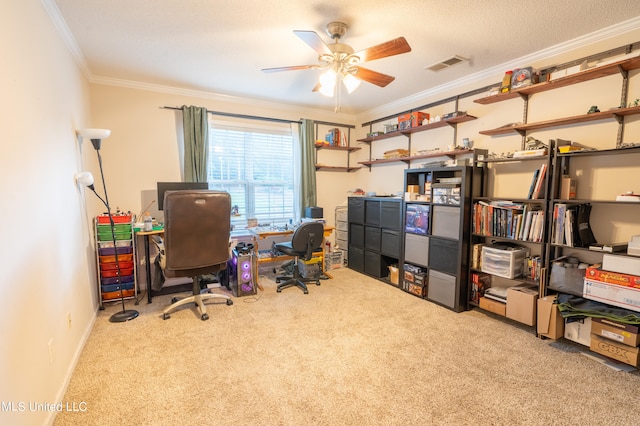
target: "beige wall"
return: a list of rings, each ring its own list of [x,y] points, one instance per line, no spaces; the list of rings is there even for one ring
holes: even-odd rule
[[[31,411],[29,403],[56,403],[62,398],[64,389],[95,318],[97,306],[90,234],[83,195],[74,184],[74,174],[84,166],[74,129],[89,125],[89,87],[39,0],[0,2],[0,23],[4,36],[0,38],[2,111],[0,178],[0,233],[3,243],[0,259],[2,306],[0,310],[0,401],[3,405],[0,415],[0,424],[25,425],[46,424],[55,414],[41,410]],[[67,326],[67,312],[71,317],[71,326]]]
[[[142,88],[121,87],[98,84],[92,86],[92,107],[96,126],[108,128],[112,131],[112,136],[104,142],[102,151],[105,176],[108,185],[110,204],[138,213],[145,206],[141,205],[141,191],[155,189],[158,181],[180,181],[179,143],[176,128],[176,117],[180,112],[160,107],[169,106],[195,105],[205,107],[210,110],[289,120],[304,118],[348,124],[353,124],[352,117],[339,116],[311,110],[305,111],[284,106],[277,107],[248,100],[243,104],[222,101],[215,97],[197,93],[184,95],[149,90]],[[347,173],[319,172],[317,176],[318,186],[318,205],[325,207],[325,217],[333,222],[333,207],[343,201],[350,186]],[[347,161],[343,158],[328,158],[327,161]]]
[[[0,42],[4,123],[0,128],[3,144],[0,172],[2,195],[0,233],[5,243],[0,262],[4,277],[0,283],[5,303],[0,313],[1,348],[0,357],[0,401],[20,409],[20,403],[59,403],[76,361],[95,320],[97,303],[94,251],[90,219],[104,209],[94,196],[74,184],[73,175],[87,169],[96,175],[98,191],[101,187],[95,152],[87,141],[79,142],[74,130],[86,127],[104,127],[113,131],[102,147],[106,181],[112,206],[137,212],[141,207],[140,191],[154,189],[158,180],[179,180],[179,169],[175,113],[161,106],[200,105],[215,110],[296,120],[302,118],[357,124],[351,142],[363,148],[352,155],[352,165],[369,157],[369,145],[354,142],[368,131],[359,123],[405,110],[500,80],[499,71],[482,81],[466,84],[379,108],[363,116],[353,118],[285,106],[147,86],[124,86],[117,82],[102,81],[89,85],[38,0],[0,3],[0,19],[5,35]],[[347,191],[356,187],[381,193],[393,193],[403,190],[403,163],[371,167],[354,173],[318,172],[318,205],[325,208],[325,216],[332,224],[334,207],[345,200]],[[580,114],[596,102],[602,109],[617,101],[617,76],[583,86],[532,97],[537,119],[559,115]],[[477,146],[500,152],[514,149],[521,140],[516,136],[489,138],[476,132],[521,118],[521,100],[515,100],[488,107],[476,104],[467,99],[459,107],[480,118],[460,127],[458,137],[471,137]],[[599,147],[615,139],[615,130],[609,122],[592,126],[555,129],[534,135],[543,140],[555,137],[571,139]],[[531,65],[545,66],[640,39],[637,29],[615,39],[598,41],[597,46],[580,45],[577,52],[562,60],[551,57]],[[54,414],[40,411],[11,413],[5,409],[0,412],[1,424],[41,424],[50,422]],[[415,149],[449,145],[453,136],[444,129],[421,134],[413,140]],[[636,190],[637,181],[620,179],[600,185],[602,191]],[[398,147],[395,140],[373,145],[373,156]],[[625,133],[626,140],[637,140],[640,126],[636,118]],[[640,78],[633,72],[630,97],[635,99]],[[429,112],[439,114],[453,110],[449,104]],[[598,173],[592,173],[591,181],[602,183]],[[343,161],[339,155],[321,161]]]

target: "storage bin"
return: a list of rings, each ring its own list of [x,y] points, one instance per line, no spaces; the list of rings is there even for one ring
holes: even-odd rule
[[[118,291],[112,292],[103,292],[102,295],[102,299],[105,300],[109,300],[118,299],[121,297],[119,289]],[[123,290],[122,293],[122,297],[126,298],[129,297],[133,297],[134,295],[134,290],[132,289],[130,290]]]
[[[481,271],[509,279],[521,276],[524,270],[524,261],[527,254],[527,249],[504,245],[496,245],[483,247],[481,254]]]
[[[127,232],[115,232],[115,239],[118,240],[130,240],[132,236],[132,231],[130,230]],[[107,240],[112,241],[113,239],[113,235],[110,231],[107,233],[99,233],[98,236],[98,240],[102,241]]]
[[[133,247],[131,246],[128,246],[124,247],[117,247],[115,250],[113,247],[105,248],[99,248],[99,255],[104,256],[113,255],[117,252],[119,255],[124,254],[129,254],[133,253]]]
[[[101,263],[100,265],[100,269],[101,271],[112,270],[116,270],[118,265],[114,262],[109,262],[107,263]],[[132,269],[134,266],[134,262],[132,261],[119,261],[121,270],[124,269]]]
[[[110,248],[114,247],[114,244],[112,240],[108,240],[110,241],[99,241],[98,244],[99,248]],[[118,240],[120,241],[116,241],[116,247],[127,247],[132,246],[132,241],[130,240]]]
[[[426,267],[429,266],[429,237],[425,236],[411,234],[407,233],[405,236],[405,255],[404,257],[405,261]]]
[[[109,263],[116,262],[116,257],[115,255],[111,255],[109,256],[99,256],[100,263]],[[118,261],[121,262],[125,262],[132,261],[133,259],[133,254],[125,254],[121,255],[118,255]]]
[[[459,207],[439,206],[433,206],[433,218],[431,235],[455,239],[459,239],[460,225],[460,213],[461,211]]]
[[[118,276],[118,272],[117,268],[115,269],[105,270],[101,270],[101,277],[105,278],[116,277]],[[123,276],[131,276],[133,273],[133,268],[129,268],[125,269],[121,267],[120,270],[120,275]]]
[[[381,237],[381,232],[380,228],[368,226],[365,226],[365,248],[369,250],[380,251]]]
[[[428,277],[428,283],[427,298],[432,301],[439,303],[450,308],[455,308],[456,300],[456,283],[457,277],[430,269]]]
[[[117,215],[112,215],[113,221],[115,223],[130,223],[132,220],[132,215],[130,214],[115,214]],[[100,224],[109,224],[110,226],[110,220],[108,215],[101,215],[97,216],[97,222]]]
[[[109,285],[102,285],[101,290],[104,293],[108,293],[118,291],[120,290],[120,285],[118,284],[111,284]],[[127,283],[123,283],[122,285],[122,289],[125,290],[129,290],[133,289],[134,284],[133,282],[129,282]]]
[[[117,277],[100,278],[101,285],[106,285],[117,284],[119,281],[124,283],[128,282],[132,282],[135,280],[134,279],[133,275],[127,275],[129,276],[124,276],[120,277],[120,279]]]
[[[399,258],[399,254],[401,249],[400,244],[400,233],[397,231],[382,229],[381,234],[381,244],[380,249],[381,253],[393,257]]]
[[[430,238],[429,261],[429,266],[439,271],[456,274],[460,265],[458,259],[458,241],[447,240],[435,238]]]

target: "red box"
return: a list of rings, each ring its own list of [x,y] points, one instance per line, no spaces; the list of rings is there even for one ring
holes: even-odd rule
[[[585,277],[590,280],[596,281],[628,287],[636,288],[640,289],[640,276],[626,274],[603,270],[588,266]]]
[[[114,214],[116,215],[112,215],[114,223],[130,223],[132,219],[132,215],[130,214]],[[96,217],[99,224],[108,224],[110,223],[109,216],[107,215],[100,215]]]
[[[399,128],[403,129],[410,127],[416,127],[421,125],[423,120],[425,119],[429,120],[430,116],[428,113],[420,112],[414,112],[412,113],[408,113],[398,116],[398,120]],[[402,126],[401,123],[405,123],[409,122],[410,124]]]
[[[101,263],[100,266],[100,270],[103,271],[112,270],[116,270],[118,265],[114,262],[110,262],[108,263]],[[133,261],[122,261],[124,262],[120,262],[119,261],[121,270],[126,269],[133,269],[134,265],[133,266]]]

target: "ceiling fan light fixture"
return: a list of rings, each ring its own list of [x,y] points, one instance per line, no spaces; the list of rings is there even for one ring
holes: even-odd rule
[[[343,82],[349,94],[350,94],[358,88],[361,82],[361,80],[355,77],[352,74],[348,73],[346,74],[345,74],[343,78]]]
[[[330,97],[334,96],[334,91],[336,83],[337,73],[332,69],[327,70],[327,71],[320,75],[319,82],[320,83],[319,92],[324,95]]]

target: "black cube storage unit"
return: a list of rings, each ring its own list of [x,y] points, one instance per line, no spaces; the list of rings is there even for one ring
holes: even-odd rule
[[[402,202],[401,198],[383,197],[348,197],[348,267],[354,270],[384,281],[390,283],[389,274],[389,266],[398,266],[401,255],[401,228]]]
[[[471,197],[474,192],[473,182],[479,187],[481,180],[478,176],[474,180],[474,173],[479,173],[478,169],[468,166],[423,168],[405,170],[405,190],[407,194],[403,204],[404,225],[403,230],[403,241],[404,245],[400,278],[403,282],[402,288],[418,295],[413,289],[416,285],[427,286],[423,294],[429,300],[457,312],[468,310],[468,270],[471,204]],[[413,281],[416,275],[427,278]]]

